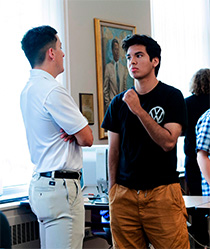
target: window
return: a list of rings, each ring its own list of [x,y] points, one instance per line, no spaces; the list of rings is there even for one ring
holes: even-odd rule
[[[0,121],[1,139],[0,175],[3,187],[26,184],[29,182],[33,170],[33,166],[31,162],[27,144],[25,130],[20,109],[20,94],[29,77],[30,66],[21,48],[21,41],[23,36],[28,29],[41,25],[51,25],[56,29],[61,40],[63,49],[65,50],[66,37],[64,37],[64,17],[65,19],[64,6],[65,0],[9,0],[0,2],[1,41],[0,39],[1,55],[1,76],[0,93],[1,123]],[[66,75],[64,74],[57,80],[64,83]]]
[[[193,74],[201,68],[209,68],[210,66],[210,0],[184,0],[186,1],[180,0],[151,0],[152,36],[160,45],[162,49],[161,65],[158,76],[160,80],[181,90],[185,98],[186,97],[192,94],[189,91],[189,84]],[[178,145],[178,163],[181,168],[184,164],[183,142],[183,137],[180,137]]]
[[[184,1],[180,0],[158,0],[160,1],[152,0],[151,1],[152,31],[152,37],[158,41],[162,49],[162,58],[160,70],[158,75],[161,80],[178,88],[181,90],[185,97],[189,96],[189,83],[194,73],[201,68],[206,67],[210,67],[210,0],[204,0],[200,1],[194,0],[188,0]]]

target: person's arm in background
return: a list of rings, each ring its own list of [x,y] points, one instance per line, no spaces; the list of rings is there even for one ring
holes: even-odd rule
[[[69,141],[70,143],[76,140],[78,145],[83,146],[92,146],[93,142],[93,138],[92,131],[88,125],[86,126],[78,132],[72,135],[68,135],[63,129],[60,129],[61,134],[62,133],[60,137],[66,142]]]
[[[119,160],[120,148],[120,135],[117,133],[113,133],[115,132],[108,131],[108,135],[109,149],[108,157],[109,173],[109,191],[116,182],[116,177]]]
[[[206,151],[202,150],[198,150],[197,154],[197,158],[198,164],[202,173],[204,177],[210,186],[210,164],[209,153]]]
[[[196,142],[197,160],[198,164],[201,171],[208,184],[210,184],[210,158],[209,160],[210,152],[210,141],[209,137],[210,131],[210,109],[209,109],[200,117],[197,123],[195,131],[196,131]]]

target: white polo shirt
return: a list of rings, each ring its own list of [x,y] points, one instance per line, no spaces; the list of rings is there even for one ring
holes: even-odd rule
[[[71,143],[67,142],[60,138],[60,127],[67,133],[71,135],[76,133],[85,127],[88,123],[85,117],[81,113],[73,98],[67,93],[66,89],[57,82],[54,77],[45,71],[37,69],[32,69],[30,73],[30,78],[21,94],[20,102],[22,114],[26,131],[27,140],[32,162],[35,166],[35,172],[44,172],[58,170],[79,171],[82,167],[82,152],[81,148],[75,141]]]

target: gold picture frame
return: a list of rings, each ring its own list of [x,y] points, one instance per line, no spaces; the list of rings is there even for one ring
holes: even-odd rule
[[[136,27],[133,25],[126,24],[109,21],[94,18],[95,38],[96,60],[97,84],[98,115],[99,129],[99,139],[107,138],[107,133],[101,126],[107,108],[113,96],[122,91],[121,83],[119,83],[119,78],[124,79],[123,88],[124,90],[132,86],[134,82],[129,75],[127,71],[125,53],[121,47],[121,42],[127,35],[131,35],[136,33]],[[118,46],[118,58],[121,70],[120,72],[120,77],[118,77],[118,92],[113,90],[113,89],[117,89],[116,84],[112,83],[113,85],[112,89],[109,88],[107,83],[108,67],[113,64],[114,65],[116,61],[114,54],[113,45],[117,39]],[[110,72],[109,77],[114,79],[113,82],[115,81],[116,83],[116,78],[115,73],[111,74]]]
[[[88,122],[89,125],[93,125],[94,123],[94,107],[93,98],[93,94],[89,93],[79,93],[80,110],[85,117],[87,118]]]

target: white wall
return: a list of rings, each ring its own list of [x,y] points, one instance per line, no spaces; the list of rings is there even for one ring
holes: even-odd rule
[[[110,21],[128,24],[135,25],[137,33],[151,35],[150,6],[150,0],[76,0],[68,0],[69,38],[70,60],[70,85],[71,94],[79,106],[79,93],[93,93],[94,101],[94,125],[90,126],[93,132],[94,140],[94,144],[107,144],[107,139],[103,140],[99,140],[98,129],[98,117],[97,94],[96,68],[95,51],[94,26],[94,18],[97,18]]]

